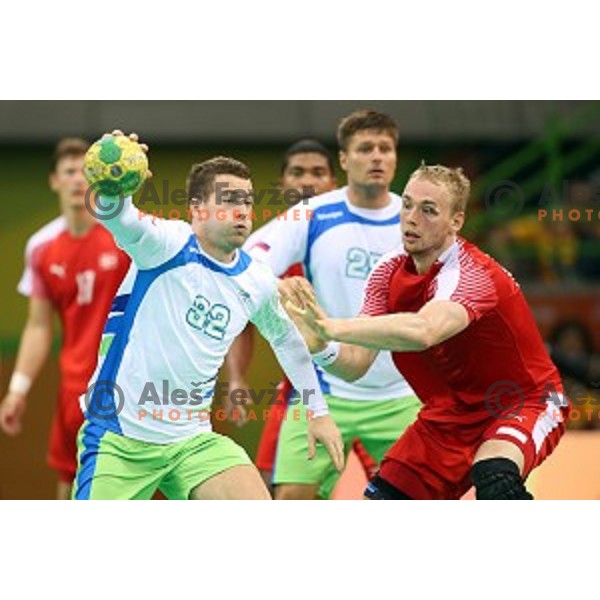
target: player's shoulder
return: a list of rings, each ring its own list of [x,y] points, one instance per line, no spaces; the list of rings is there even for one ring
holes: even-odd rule
[[[403,244],[399,244],[397,247],[385,253],[378,259],[373,268],[372,273],[382,273],[397,269],[406,259],[408,255],[405,250]]]
[[[452,297],[473,294],[481,296],[488,294],[497,294],[500,289],[505,289],[503,282],[507,283],[512,279],[511,288],[514,282],[508,272],[491,257],[480,249],[474,244],[462,238],[457,238],[453,245],[443,253],[439,260],[443,264],[435,278],[436,296],[441,297]]]
[[[362,215],[360,209],[350,204],[348,198],[348,187],[345,186],[306,200],[307,207],[314,215],[310,220],[328,220],[348,215],[352,212],[356,213],[360,216],[372,217],[375,212],[378,218],[394,217],[398,218],[402,201],[401,196],[393,192],[389,192],[390,204],[382,208],[374,209],[369,209],[368,214]]]
[[[177,251],[186,245],[186,244],[194,234],[193,228],[189,222],[178,219],[152,219],[152,217],[146,216],[142,218],[151,218],[151,226],[160,227],[161,233],[163,237],[168,244],[171,250],[176,249]]]
[[[256,281],[260,287],[264,287],[273,288],[276,284],[277,279],[271,267],[265,262],[256,258],[245,250],[240,249],[240,253],[239,262],[245,265],[245,271],[246,275]]]
[[[474,244],[463,238],[458,238],[456,244],[457,248],[454,261],[456,265],[462,272],[466,274],[470,272],[484,273],[491,278],[498,276],[504,277],[509,275],[505,268],[500,265],[497,261]]]
[[[240,249],[240,256],[238,261],[239,273],[238,283],[243,290],[243,294],[246,300],[252,304],[257,309],[276,294],[278,284],[278,280],[270,266],[261,260],[257,259],[242,249]]]
[[[322,211],[327,210],[335,210],[336,206],[341,206],[345,204],[345,200],[347,196],[347,187],[342,187],[310,198],[303,202],[309,210],[314,211],[318,210]]]
[[[31,255],[42,247],[54,241],[65,231],[67,226],[65,217],[62,215],[44,225],[30,236],[26,244],[26,255],[30,256]]]
[[[389,192],[391,193],[389,193],[392,205],[397,206],[398,210],[399,211],[402,205],[402,196],[392,191]]]
[[[496,293],[501,297],[508,297],[520,291],[519,283],[509,271],[492,257],[472,243],[463,240],[463,248],[461,256],[464,266],[469,266],[464,271],[468,270],[472,273],[471,278],[475,280],[484,281],[488,284],[488,287],[493,287]]]
[[[172,232],[177,235],[184,235],[188,238],[193,232],[192,225],[188,222],[180,219],[168,219],[162,218],[155,221],[155,223],[160,222],[161,226]]]
[[[404,247],[401,244],[394,249],[382,255],[375,264],[368,278],[367,285],[369,289],[382,287],[387,288],[393,275],[404,263],[407,257]]]

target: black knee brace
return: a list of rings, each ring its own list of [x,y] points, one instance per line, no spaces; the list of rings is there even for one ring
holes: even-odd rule
[[[471,470],[471,478],[476,490],[476,499],[481,500],[532,500],[533,496],[527,491],[517,466],[512,460],[504,458],[492,458],[480,461],[474,464]]]

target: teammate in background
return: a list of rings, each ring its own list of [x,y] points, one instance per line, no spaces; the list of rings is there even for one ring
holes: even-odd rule
[[[526,301],[514,278],[488,255],[458,236],[463,224],[471,184],[460,169],[423,165],[413,173],[404,191],[401,221],[403,245],[380,261],[368,281],[361,316],[351,319],[330,319],[305,289],[300,293],[304,308],[290,307],[297,316],[316,360],[330,372],[351,381],[365,373],[381,350],[392,350],[395,363],[425,404],[417,419],[386,455],[378,475],[369,483],[364,496],[373,499],[458,499],[474,484],[477,499],[533,499],[524,484],[525,477],[554,450],[564,431],[569,408],[558,372],[548,354]]]
[[[29,314],[22,336],[14,373],[11,379],[8,393],[0,406],[0,427],[8,436],[20,433],[29,390],[49,356],[53,335],[53,315],[58,313],[62,326],[62,346],[60,354],[60,388],[50,436],[48,459],[50,466],[58,472],[57,498],[69,499],[76,468],[76,434],[84,419],[79,404],[79,396],[84,393],[96,363],[98,347],[103,327],[114,295],[129,266],[129,259],[122,251],[118,250],[110,233],[97,222],[85,206],[85,197],[88,187],[83,174],[83,159],[89,145],[83,139],[67,138],[59,142],[54,153],[49,181],[52,191],[58,195],[62,215],[42,228],[29,239],[26,249],[26,267],[17,290],[29,298]]]
[[[300,219],[273,220],[263,233],[258,231],[253,247],[246,246],[253,257],[267,263],[278,277],[292,265],[302,261],[306,278],[295,277],[280,281],[279,290],[284,297],[297,300],[300,292],[313,286],[317,297],[330,313],[340,317],[351,317],[358,313],[367,277],[377,259],[400,244],[399,215],[401,199],[389,190],[396,169],[398,133],[397,125],[389,116],[368,110],[353,113],[341,121],[338,131],[341,167],[347,174],[348,186],[312,198],[301,208]],[[319,372],[321,388],[326,396],[332,416],[342,433],[346,454],[355,439],[359,438],[367,451],[378,463],[403,430],[415,419],[421,404],[408,385],[395,369],[389,354],[382,354],[360,380],[350,384],[335,376]],[[278,499],[314,499],[319,491],[324,498],[329,496],[337,480],[337,474],[325,452],[319,451],[314,461],[306,460],[305,445],[306,425],[304,419],[294,421],[287,419],[282,425],[277,451],[273,481]]]
[[[257,470],[244,451],[229,438],[212,432],[207,416],[219,370],[231,343],[251,319],[270,343],[287,374],[307,400],[312,416],[308,425],[308,454],[314,454],[316,442],[323,442],[339,470],[344,466],[341,436],[329,415],[313,369],[305,342],[279,303],[276,280],[270,271],[240,249],[252,229],[252,189],[248,167],[232,158],[218,157],[192,167],[187,182],[192,222],[142,219],[128,197],[120,212],[108,207],[106,226],[134,262],[115,299],[113,314],[106,324],[97,368],[85,399],[86,419],[79,436],[79,464],[74,495],[78,499],[149,499],[158,488],[170,499],[269,499],[269,494]],[[168,397],[154,398],[151,391],[166,388],[172,391]]]
[[[326,147],[317,140],[303,139],[292,144],[284,154],[281,167],[279,184],[283,195],[290,190],[296,190],[302,194],[303,202],[313,197],[334,190],[337,184],[333,159]],[[269,407],[270,411],[263,428],[256,456],[255,463],[267,485],[271,486],[279,433],[286,414],[288,400],[293,392],[293,387],[288,379],[284,378],[278,387],[280,393],[275,404]],[[250,323],[232,345],[226,359],[229,376],[229,399],[235,390],[248,390],[247,375],[253,355],[253,342],[254,328]],[[351,445],[370,480],[377,465],[357,438]],[[250,250],[257,245],[261,245],[261,240],[273,225],[272,220],[250,236],[245,246]],[[297,263],[289,268],[280,278],[284,279],[304,275],[302,263]],[[240,422],[244,416],[244,406],[230,406],[229,411],[237,410],[236,424]]]

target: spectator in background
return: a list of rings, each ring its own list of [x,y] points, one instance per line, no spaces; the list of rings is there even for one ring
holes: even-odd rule
[[[580,244],[580,249],[576,263],[576,269],[581,279],[589,281],[600,281],[600,220],[599,216],[600,208],[600,178],[596,181],[588,182],[580,181],[572,182],[569,187],[569,195],[568,210],[575,209],[580,211],[582,218],[572,224]],[[588,218],[586,211],[591,211],[591,218]]]
[[[514,220],[496,223],[487,231],[481,246],[500,263],[514,274],[516,278],[525,281],[534,281],[550,283],[578,280],[577,262],[580,254],[580,243],[573,223],[567,220],[540,221],[535,213]]]
[[[541,279],[545,282],[572,281],[578,279],[575,266],[579,253],[579,242],[572,222],[565,220],[543,221],[543,228],[537,243],[537,254],[539,262]]]
[[[587,328],[579,321],[565,321],[555,328],[550,337],[550,350],[551,358],[558,368],[561,374],[566,392],[573,402],[574,408],[580,409],[581,416],[580,420],[573,419],[569,424],[575,429],[600,429],[600,422],[598,415],[600,408],[600,355],[595,352],[591,335]],[[586,409],[591,409],[592,420],[588,419]]]

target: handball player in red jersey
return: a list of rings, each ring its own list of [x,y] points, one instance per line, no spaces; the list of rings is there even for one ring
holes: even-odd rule
[[[54,153],[50,177],[50,188],[58,195],[62,214],[39,230],[29,239],[26,249],[26,267],[17,290],[29,298],[29,314],[22,335],[15,368],[7,394],[0,405],[0,427],[8,436],[20,433],[29,390],[49,355],[52,343],[54,313],[58,314],[62,328],[62,345],[60,353],[60,387],[50,435],[48,458],[49,465],[58,472],[57,499],[70,499],[72,482],[77,468],[76,437],[83,420],[78,396],[84,394],[95,367],[101,335],[113,298],[129,266],[129,257],[116,247],[113,237],[94,217],[86,206],[87,185],[83,172],[83,164],[88,145],[83,139],[67,138],[59,142]]]
[[[549,357],[530,310],[516,281],[503,267],[458,234],[463,224],[471,184],[460,169],[423,165],[412,174],[405,189],[401,213],[402,247],[383,257],[370,275],[360,316],[353,319],[330,319],[306,291],[302,307],[288,304],[318,364],[349,381],[359,377],[369,368],[379,350],[392,350],[394,362],[424,404],[419,416],[388,452],[377,475],[370,482],[364,494],[369,499],[458,499],[474,484],[477,499],[533,499],[524,484],[527,475],[553,451],[564,432],[569,409],[557,369]]]

